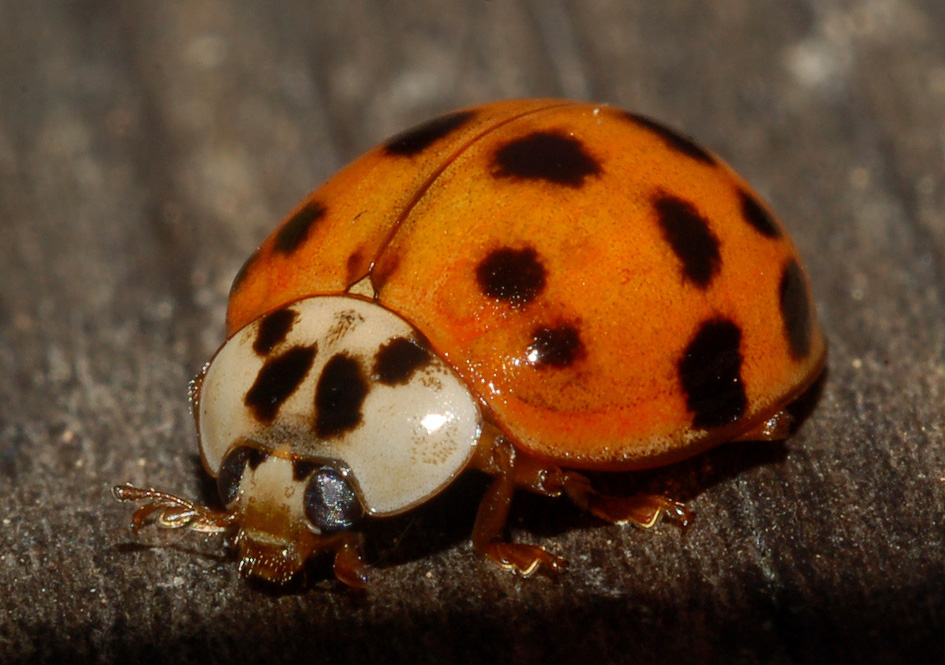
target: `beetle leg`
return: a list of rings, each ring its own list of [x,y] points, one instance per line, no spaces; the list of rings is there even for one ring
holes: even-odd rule
[[[587,477],[574,472],[563,472],[562,489],[577,506],[608,522],[619,524],[632,523],[644,528],[650,528],[656,525],[663,516],[677,522],[683,527],[687,526],[691,518],[691,512],[681,503],[656,494],[640,494],[624,497],[617,497],[600,494],[592,488]]]
[[[539,570],[553,576],[567,568],[567,561],[537,546],[505,541],[504,532],[510,506],[516,488],[524,483],[516,471],[516,450],[501,437],[491,437],[479,446],[473,465],[495,476],[494,480],[481,501],[472,534],[473,547],[479,553],[503,567],[510,569],[527,578]]]
[[[362,538],[360,534],[352,532],[344,532],[326,538],[322,546],[333,549],[335,553],[333,568],[336,578],[348,586],[358,590],[366,587],[368,579],[367,570],[361,554],[361,548]]]
[[[516,484],[507,476],[497,476],[480,504],[472,536],[473,547],[478,552],[496,563],[517,573],[524,577],[529,577],[540,569],[549,574],[555,574],[562,571],[567,565],[567,561],[548,552],[540,547],[526,544],[505,542],[503,536],[506,521]]]
[[[542,566],[550,573],[557,573],[566,566],[566,561],[537,547],[503,542],[503,533],[514,490],[521,488],[542,495],[554,497],[565,495],[577,506],[608,522],[620,524],[632,523],[645,528],[654,527],[664,515],[686,527],[692,516],[684,504],[655,494],[641,494],[624,497],[609,496],[598,493],[585,475],[544,462],[519,452],[498,432],[486,431],[471,465],[496,476],[480,505],[473,533],[473,545],[476,550],[504,567],[508,567],[527,577]]]

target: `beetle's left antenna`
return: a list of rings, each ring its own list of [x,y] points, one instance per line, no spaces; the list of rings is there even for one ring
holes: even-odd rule
[[[164,528],[187,528],[204,533],[217,533],[227,530],[235,522],[235,513],[217,511],[201,506],[177,496],[151,488],[138,488],[129,483],[112,487],[112,492],[117,500],[123,502],[147,502],[136,510],[132,517],[131,527],[136,534],[149,516],[159,512],[157,523]]]

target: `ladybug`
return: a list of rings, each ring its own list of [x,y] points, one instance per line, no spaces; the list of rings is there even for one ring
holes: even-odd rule
[[[685,506],[660,496],[611,497],[597,493],[581,470],[624,471],[664,465],[732,440],[780,440],[789,434],[788,406],[820,376],[827,352],[800,257],[782,225],[754,191],[713,153],[651,119],[604,105],[541,99],[499,102],[449,113],[397,135],[350,164],[306,198],[246,261],[233,282],[227,313],[227,339],[191,386],[202,465],[216,480],[225,510],[212,510],[167,493],[123,484],[113,489],[118,500],[143,502],[132,519],[136,530],[154,513],[162,526],[231,534],[243,575],[286,584],[317,553],[332,554],[336,578],[356,588],[367,583],[359,530],[365,521],[403,513],[435,496],[468,467],[493,475],[472,529],[474,550],[524,576],[562,571],[567,561],[537,546],[506,542],[503,528],[516,489],[569,500],[607,521],[652,526],[663,513],[685,522]]]

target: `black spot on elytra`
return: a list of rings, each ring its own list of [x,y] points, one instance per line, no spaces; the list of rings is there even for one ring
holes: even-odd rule
[[[259,255],[259,249],[257,248],[242,265],[236,274],[230,288],[230,295],[232,296],[239,288],[248,275],[249,271]]]
[[[739,194],[741,204],[742,214],[744,218],[752,227],[763,235],[769,238],[776,238],[781,237],[782,233],[780,228],[766,208],[750,193],[744,190],[740,189]]]
[[[506,247],[491,251],[476,267],[476,279],[482,293],[491,298],[509,303],[514,307],[524,306],[538,296],[544,289],[546,282],[546,271],[534,248],[515,249]]]
[[[431,359],[430,351],[410,339],[403,337],[396,337],[380,347],[375,358],[373,373],[374,378],[387,385],[405,384],[410,380],[415,371],[427,365]]]
[[[802,269],[798,263],[792,259],[785,265],[780,284],[780,309],[785,333],[792,356],[796,360],[800,360],[806,357],[810,352],[813,330],[814,317],[812,304],[810,300]]]
[[[718,162],[713,155],[689,138],[648,117],[628,112],[623,112],[626,117],[637,124],[642,126],[659,137],[667,147],[705,164],[714,166]]]
[[[312,226],[325,215],[327,208],[320,203],[315,201],[311,201],[284,223],[277,233],[274,242],[275,251],[285,254],[292,254],[306,239]]]
[[[697,428],[709,428],[723,426],[736,420],[744,413],[747,406],[747,399],[741,375],[742,355],[740,350],[741,330],[733,321],[723,318],[716,318],[703,323],[685,351],[678,364],[679,375],[686,397],[687,409],[693,414],[692,425]]]
[[[476,115],[474,111],[467,110],[454,112],[440,116],[416,126],[392,137],[385,144],[384,150],[390,155],[403,156],[413,156],[423,151],[430,145],[446,136],[466,124]]]
[[[587,177],[601,174],[601,165],[587,150],[581,141],[562,132],[552,131],[538,131],[505,143],[493,154],[493,173],[494,177],[524,180],[542,180],[555,184],[576,188],[581,187]]]
[[[253,385],[245,395],[244,402],[253,412],[258,421],[269,423],[273,420],[284,402],[289,398],[302,382],[310,369],[317,351],[316,345],[294,347],[283,353],[267,360],[257,375]]]
[[[257,355],[264,356],[269,354],[279,344],[284,341],[298,317],[298,313],[290,308],[282,308],[264,316],[260,323],[252,348]]]
[[[256,469],[266,457],[266,453],[260,450],[245,446],[240,446],[230,450],[226,455],[222,463],[217,479],[217,488],[224,505],[229,506],[237,497],[242,476],[247,466],[251,469]]]
[[[527,350],[526,357],[531,364],[539,368],[551,367],[556,368],[566,368],[587,355],[578,329],[574,325],[566,324],[555,327],[539,327],[534,330],[532,336],[532,341]]]
[[[372,282],[376,292],[382,291],[392,275],[396,272],[400,264],[400,258],[398,254],[392,251],[386,252],[378,259],[371,272]]]
[[[653,202],[664,237],[680,261],[685,278],[701,289],[706,289],[720,269],[721,263],[718,238],[711,230],[707,221],[692,204],[674,196],[661,192]]]
[[[365,263],[363,247],[356,250],[350,254],[346,262],[346,284],[353,285],[358,281],[366,274],[368,266]]]
[[[295,459],[292,461],[293,477],[293,481],[301,481],[306,479],[316,468],[320,466],[318,463],[308,460]]]
[[[340,435],[357,427],[363,421],[361,409],[369,388],[359,363],[356,359],[340,353],[333,356],[326,364],[318,381],[315,397],[316,416],[314,426],[315,433],[320,438],[328,438]]]

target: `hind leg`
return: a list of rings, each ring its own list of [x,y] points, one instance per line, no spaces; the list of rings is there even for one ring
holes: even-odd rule
[[[507,518],[514,492],[521,488],[539,494],[552,497],[566,495],[578,506],[607,521],[617,523],[632,523],[645,528],[653,527],[664,514],[685,526],[689,521],[689,513],[683,504],[655,495],[643,494],[627,497],[612,497],[597,493],[586,476],[535,459],[517,450],[501,435],[485,436],[477,449],[472,466],[493,475],[494,479],[480,504],[472,536],[474,549],[487,558],[527,578],[539,570],[552,576],[564,570],[568,562],[538,546],[507,542],[504,535]]]

